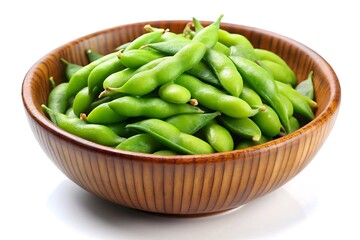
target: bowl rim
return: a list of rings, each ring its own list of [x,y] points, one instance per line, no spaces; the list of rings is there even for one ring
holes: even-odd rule
[[[22,102],[28,117],[32,118],[39,125],[65,141],[73,143],[92,151],[98,152],[115,157],[123,157],[129,159],[141,161],[146,160],[174,163],[208,162],[212,161],[216,162],[234,158],[234,156],[240,159],[249,155],[254,155],[255,152],[267,151],[272,148],[276,148],[284,144],[295,142],[302,134],[308,134],[316,130],[316,128],[324,124],[328,118],[337,113],[339,109],[341,100],[341,89],[339,80],[334,70],[326,60],[316,52],[307,46],[295,40],[277,33],[259,28],[232,23],[222,22],[221,27],[225,29],[232,28],[239,28],[245,31],[250,31],[274,37],[290,44],[294,45],[302,52],[304,52],[317,62],[321,63],[324,72],[330,73],[329,76],[330,92],[329,101],[322,112],[316,114],[315,118],[311,121],[292,133],[256,146],[249,147],[244,149],[234,150],[227,152],[220,152],[209,154],[185,155],[176,155],[170,156],[158,155],[125,151],[112,148],[89,141],[62,130],[49,120],[41,109],[35,102],[30,93],[32,76],[38,65],[45,61],[48,56],[53,55],[57,55],[61,49],[68,48],[86,40],[87,39],[101,35],[107,32],[115,31],[120,28],[124,28],[138,24],[143,25],[147,24],[156,25],[164,22],[173,23],[186,24],[190,20],[157,20],[153,21],[144,21],[124,24],[100,30],[80,37],[58,47],[47,53],[32,65],[24,77],[21,88]],[[200,21],[206,24],[212,23],[209,21]]]

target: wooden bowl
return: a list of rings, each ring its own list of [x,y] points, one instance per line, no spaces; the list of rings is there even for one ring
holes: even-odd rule
[[[40,105],[46,103],[51,86],[48,80],[51,75],[58,83],[64,80],[64,65],[58,60],[62,57],[70,61],[83,65],[87,64],[85,50],[90,48],[104,54],[112,51],[116,47],[142,34],[144,24],[150,24],[156,27],[167,28],[175,32],[181,32],[188,21],[157,21],[128,24],[104,30],[79,38],[52,51],[33,65],[25,76],[22,87],[22,98],[29,124],[37,140],[47,155],[60,170],[69,178],[84,189],[106,200],[128,207],[145,211],[166,214],[196,215],[220,212],[238,207],[280,187],[302,171],[314,157],[326,139],[334,124],[339,110],[341,91],[337,77],[330,65],[314,51],[300,43],[286,37],[263,30],[234,24],[223,23],[220,27],[231,32],[244,34],[256,47],[271,50],[283,57],[294,70],[299,79],[305,79],[310,71],[314,71],[313,79],[318,106],[315,119],[293,133],[261,145],[246,149],[208,155],[170,156],[160,156],[120,151],[88,141],[68,133],[55,126],[44,114]]]

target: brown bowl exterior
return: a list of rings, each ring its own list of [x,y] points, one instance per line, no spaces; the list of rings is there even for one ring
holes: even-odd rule
[[[150,212],[185,215],[214,213],[235,208],[278,188],[294,177],[311,161],[326,139],[335,122],[339,109],[341,91],[337,77],[330,65],[319,55],[307,47],[286,37],[263,30],[239,25],[223,23],[221,27],[231,32],[244,34],[256,47],[271,50],[282,56],[295,71],[299,79],[305,79],[310,70],[314,70],[313,78],[318,106],[315,119],[294,133],[255,147],[246,149],[208,155],[178,156],[173,157],[124,152],[90,142],[68,133],[58,128],[47,119],[42,110],[40,105],[47,102],[47,97],[51,88],[48,79],[52,75],[59,82],[64,81],[64,65],[58,60],[62,57],[72,62],[84,65],[88,62],[84,51],[90,48],[105,54],[123,43],[131,40],[143,33],[143,26],[148,23],[157,27],[167,28],[175,32],[181,32],[188,21],[175,20],[177,21],[158,21],[134,23],[100,31],[78,39],[56,49],[35,63],[25,76],[22,88],[22,97],[28,121],[37,140],[47,155],[64,174],[84,189],[102,198],[121,205]]]

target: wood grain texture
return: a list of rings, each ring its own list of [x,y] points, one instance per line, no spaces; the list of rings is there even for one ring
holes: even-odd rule
[[[310,70],[314,70],[313,80],[315,87],[315,96],[319,106],[314,120],[290,135],[247,149],[209,155],[179,156],[157,156],[119,151],[90,142],[63,131],[50,122],[41,110],[41,104],[46,102],[50,89],[48,78],[52,75],[59,83],[65,79],[64,68],[59,59],[62,57],[72,62],[84,65],[87,61],[85,51],[90,48],[104,54],[111,52],[118,46],[142,34],[144,24],[150,24],[156,27],[168,28],[175,32],[181,32],[188,21],[155,21],[124,25],[101,31],[82,37],[56,49],[35,63],[25,76],[22,87],[22,97],[29,124],[36,138],[46,154],[61,171],[74,182],[86,190],[102,198],[121,205],[145,211],[169,214],[203,214],[214,213],[235,208],[272,191],[280,187],[301,172],[314,157],[321,147],[334,125],[340,106],[341,89],[336,75],[329,64],[318,54],[302,44],[277,34],[245,26],[223,23],[221,27],[235,33],[240,33],[250,39],[254,46],[271,50],[282,56],[295,71],[299,79],[305,79]]]

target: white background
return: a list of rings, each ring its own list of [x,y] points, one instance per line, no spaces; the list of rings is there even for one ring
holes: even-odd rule
[[[359,221],[359,185],[360,181],[359,134],[359,102],[360,76],[358,11],[353,0],[331,1],[282,1],[278,0],[266,1],[196,1],[192,0],[170,1],[151,0],[147,1],[89,1],[84,0],[40,1],[11,0],[0,2],[0,63],[1,105],[0,122],[1,153],[0,170],[0,239],[149,239],[330,239],[360,239]],[[197,218],[174,218],[140,212],[110,204],[91,195],[66,178],[45,155],[35,140],[25,117],[21,96],[21,83],[27,71],[38,59],[58,46],[89,33],[123,24],[148,20],[181,19],[189,20],[194,16],[201,20],[214,21],[222,12],[224,16],[223,22],[237,23],[269,30],[294,39],[310,47],[326,59],[338,75],[342,88],[342,101],[338,119],[329,137],[315,158],[299,175],[279,189],[234,211],[212,216]]]

